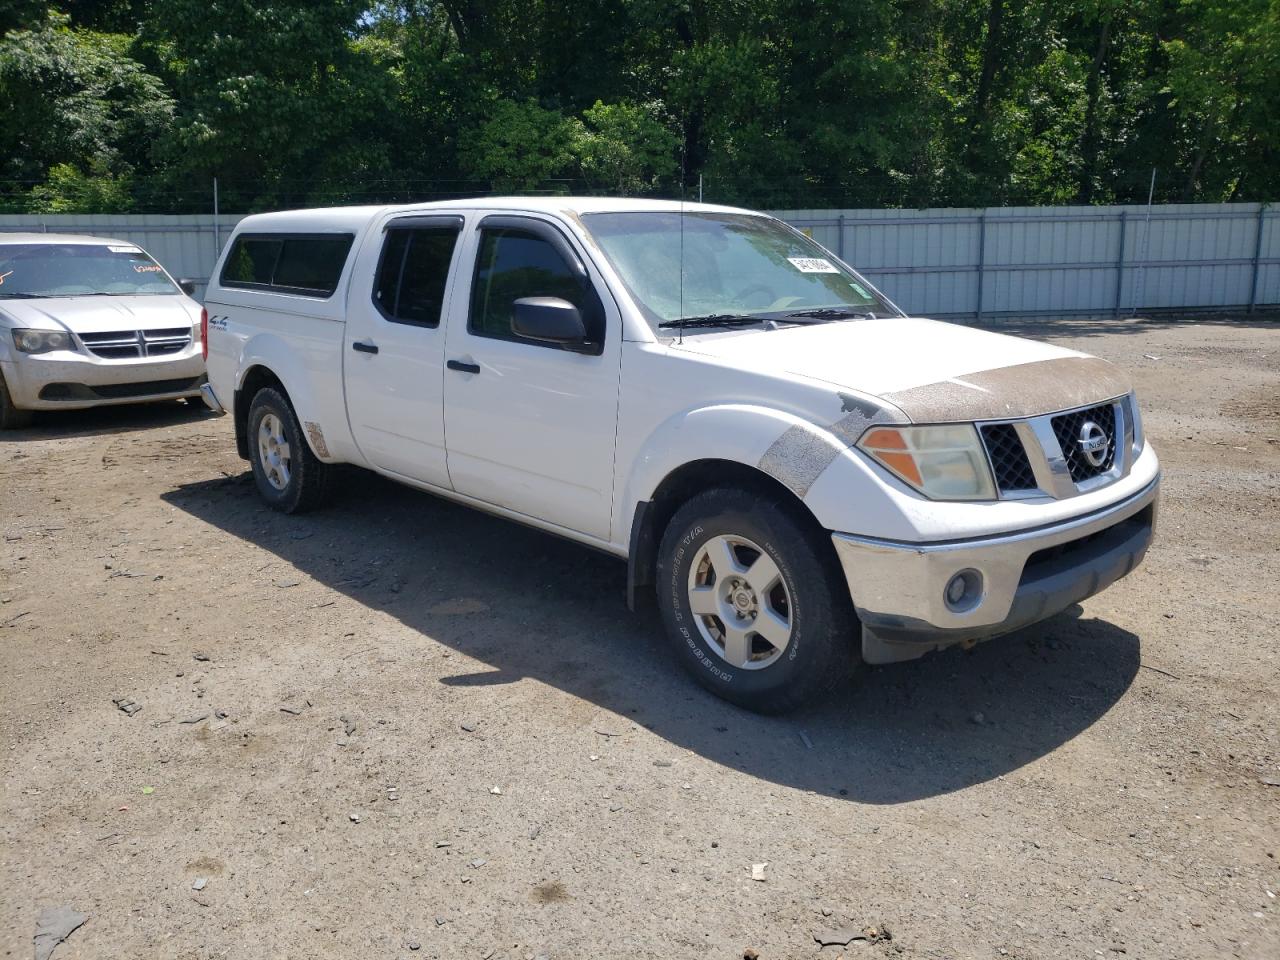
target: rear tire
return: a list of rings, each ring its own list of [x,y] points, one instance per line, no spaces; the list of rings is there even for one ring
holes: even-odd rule
[[[17,408],[14,404],[2,374],[0,374],[0,430],[18,429],[27,427],[31,424],[33,415],[31,411]]]
[[[304,436],[302,426],[289,400],[276,388],[264,387],[255,394],[248,413],[248,436],[251,466],[258,491],[266,503],[274,509],[289,514],[305,512],[321,506],[327,497],[331,470],[313,454]]]
[[[783,713],[815,700],[849,677],[858,661],[855,644],[857,620],[848,591],[824,532],[779,497],[736,489],[714,489],[693,497],[675,513],[664,535],[657,564],[658,601],[676,657],[700,684],[726,700],[760,713]]]

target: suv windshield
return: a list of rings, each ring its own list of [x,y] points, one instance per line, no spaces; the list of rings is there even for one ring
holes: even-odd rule
[[[161,267],[137,246],[126,244],[41,243],[27,244],[0,244],[0,298],[41,298],[94,295],[172,295],[180,292]]]
[[[653,326],[725,326],[767,320],[809,323],[853,318],[892,317],[901,315],[866,280],[833,260],[813,241],[777,220],[761,215],[666,211],[588,214],[583,219]]]

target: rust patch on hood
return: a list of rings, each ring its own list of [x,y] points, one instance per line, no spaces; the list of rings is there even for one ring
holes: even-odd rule
[[[1103,402],[1127,394],[1131,388],[1128,378],[1113,364],[1094,357],[1061,357],[989,370],[886,394],[883,398],[898,407],[915,423],[938,423],[1030,417]]]

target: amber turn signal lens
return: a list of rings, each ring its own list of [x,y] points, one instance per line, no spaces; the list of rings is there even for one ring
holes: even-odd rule
[[[995,499],[997,495],[984,448],[972,423],[934,425],[880,426],[870,428],[858,442],[857,447],[899,479],[930,498],[938,500],[980,500]]]
[[[923,482],[919,469],[912,454],[908,450],[908,446],[900,431],[895,429],[879,428],[871,431],[865,436],[861,444],[862,448],[895,473],[911,484],[918,487],[922,486]]]

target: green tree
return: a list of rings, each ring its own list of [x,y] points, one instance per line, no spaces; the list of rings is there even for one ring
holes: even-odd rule
[[[531,100],[520,101],[501,99],[492,103],[484,120],[460,134],[459,157],[462,164],[478,178],[490,181],[499,192],[529,191],[548,187],[551,180],[573,176],[575,166],[574,144],[582,136],[580,123],[556,111],[546,109]]]
[[[589,180],[623,195],[647,192],[677,171],[677,137],[659,117],[655,107],[626,103],[606,104],[598,101],[583,114],[584,123],[575,146],[583,171]]]
[[[1229,199],[1238,194],[1242,181],[1251,177],[1272,197],[1280,181],[1275,162],[1280,144],[1280,4],[1273,0],[1181,0],[1180,11],[1187,23],[1184,35],[1167,40],[1162,44],[1169,61],[1166,90],[1170,95],[1170,105],[1181,123],[1190,151],[1181,168],[1183,201],[1197,198]]]
[[[385,177],[394,169],[385,132],[398,126],[394,112],[396,93],[385,47],[372,38],[357,38],[357,25],[366,5],[355,0],[224,0],[213,5],[205,0],[154,0],[143,34],[180,100],[177,116],[161,145],[171,180],[178,183],[223,178],[229,203],[250,206],[306,203],[318,199],[343,199],[336,184],[355,184]]]
[[[95,179],[124,184],[133,174],[151,170],[153,144],[170,127],[175,106],[163,83],[134,58],[132,42],[129,37],[70,27],[68,17],[53,12],[33,30],[10,31],[0,42],[0,98],[7,106],[4,123],[0,125],[0,167],[6,180],[20,187],[53,177],[41,194],[50,203],[60,186],[83,185]]]
[[[128,212],[134,206],[133,179],[129,174],[112,174],[101,161],[91,161],[87,172],[71,164],[57,164],[49,169],[46,180],[30,190],[25,206],[28,213],[79,213],[100,214]]]
[[[754,206],[962,205],[1132,201],[1145,199],[1151,169],[1158,166],[1157,199],[1273,199],[1280,186],[1280,0],[605,0],[87,0],[66,0],[56,9],[27,0],[0,5],[0,91],[8,110],[0,132],[0,170],[9,204],[135,205],[138,209],[206,208],[214,175],[230,210],[372,200],[423,199],[501,190],[554,189],[685,195],[704,177],[708,198]]]

